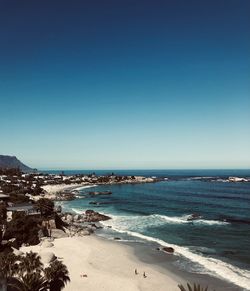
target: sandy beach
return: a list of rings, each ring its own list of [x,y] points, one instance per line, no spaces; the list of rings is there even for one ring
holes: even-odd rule
[[[26,252],[31,250],[40,254],[48,252],[53,252],[68,268],[70,275],[71,282],[66,285],[65,291],[87,290],[96,291],[102,290],[109,291],[115,291],[119,290],[130,291],[150,291],[154,290],[175,291],[179,290],[178,285],[181,281],[166,270],[161,269],[156,266],[142,262],[134,255],[131,247],[123,244],[106,240],[93,235],[86,237],[72,237],[57,239],[53,241],[54,247],[47,248],[37,245],[38,246],[23,247],[22,251]],[[139,274],[135,276],[135,269],[137,269]],[[147,277],[143,278],[143,272],[145,272]],[[81,277],[82,274],[86,274],[88,277]]]
[[[38,195],[35,197],[34,196],[34,200],[38,200],[40,198],[56,199],[56,195],[61,192],[63,192],[67,190],[83,190],[81,189],[96,187],[96,185],[91,185],[84,183],[80,183],[82,184],[69,184],[71,185],[65,184],[46,185],[45,185],[41,187],[45,192],[46,193],[42,196]]]

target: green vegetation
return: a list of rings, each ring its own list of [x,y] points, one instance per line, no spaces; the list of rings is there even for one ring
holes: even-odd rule
[[[68,275],[68,271],[66,266],[61,263],[60,261],[56,260],[52,262],[49,267],[44,269],[45,276],[49,285],[50,290],[57,291],[58,291],[62,290],[65,286],[65,285],[70,279]]]
[[[41,223],[41,219],[36,217],[28,216],[27,217],[24,213],[20,213],[16,212],[17,213],[13,213],[13,216],[11,221],[7,223],[7,226],[6,231],[4,235],[4,239],[10,239],[14,238],[16,239],[14,243],[15,247],[20,247],[24,242],[24,244],[35,245],[39,243],[39,241],[38,232],[41,227],[38,225]]]
[[[46,198],[42,198],[40,199],[36,202],[36,206],[40,211],[42,216],[46,216],[47,217],[53,214],[54,210],[54,203],[53,201]]]
[[[20,169],[18,168],[1,168],[0,166],[0,175],[5,175],[9,176],[7,175],[14,176],[21,176],[22,173]]]
[[[61,291],[70,280],[67,268],[65,265],[56,259],[50,265],[50,266],[44,269],[41,260],[40,256],[33,252],[29,252],[24,256],[16,256],[11,253],[6,256],[2,255],[0,257],[0,289],[5,290],[10,289],[14,291]]]
[[[5,205],[4,204],[0,204],[0,224],[1,224],[6,220],[7,216],[7,210]]]
[[[187,284],[187,288],[186,288],[182,285],[178,285],[179,289],[182,291],[208,291],[208,287],[203,287],[199,284],[195,284],[194,282],[193,287],[188,283]]]

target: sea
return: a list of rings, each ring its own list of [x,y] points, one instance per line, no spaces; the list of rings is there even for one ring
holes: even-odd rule
[[[94,171],[98,175],[108,174],[112,172],[118,175],[136,175],[161,178],[161,182],[142,184],[104,185],[80,190],[77,199],[72,201],[60,202],[64,211],[69,211],[75,213],[81,213],[89,208],[109,216],[113,219],[102,222],[104,228],[98,234],[109,239],[116,237],[125,242],[148,245],[150,248],[168,246],[174,248],[176,260],[172,262],[177,269],[187,271],[193,274],[204,274],[221,279],[237,287],[238,289],[228,288],[224,290],[250,290],[250,182],[228,182],[227,178],[231,176],[250,178],[250,170],[130,170]],[[109,191],[113,193],[109,195],[97,196],[93,198],[87,196],[89,191]],[[65,174],[88,173],[93,171],[64,171]],[[192,214],[197,215],[197,219],[189,221]],[[94,201],[98,204],[89,204]]]

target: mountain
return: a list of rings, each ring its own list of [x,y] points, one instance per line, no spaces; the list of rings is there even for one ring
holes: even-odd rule
[[[0,155],[0,168],[6,169],[9,168],[19,168],[21,171],[26,172],[31,172],[35,170],[29,167],[24,164],[14,156],[2,155]]]

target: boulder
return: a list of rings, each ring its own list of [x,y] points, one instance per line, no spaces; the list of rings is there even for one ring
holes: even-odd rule
[[[69,213],[66,217],[66,221],[70,223],[73,222],[73,216],[70,214]]]
[[[59,204],[56,208],[56,212],[61,213],[62,212],[62,208]]]
[[[53,238],[61,238],[68,237],[68,234],[63,231],[64,230],[57,229],[53,229],[52,232],[52,234],[51,234]]]
[[[74,217],[74,221],[79,221],[81,217],[79,214],[76,214]]]
[[[81,230],[79,233],[79,235],[84,236],[90,235],[90,231],[88,230]]]
[[[87,229],[93,232],[97,229],[95,226],[89,225],[88,224]]]
[[[96,222],[108,220],[111,218],[103,214],[101,214],[92,210],[86,210],[84,220],[86,222]]]
[[[55,257],[54,253],[50,252],[45,252],[47,253],[42,253],[40,254],[42,263],[44,264],[48,264],[52,262],[56,259],[56,255]]]
[[[23,254],[23,252],[19,250],[14,248],[15,247],[12,247],[13,253],[14,255],[18,256],[22,256]]]
[[[95,211],[91,210],[86,210],[85,213],[85,215],[91,215],[95,213]]]
[[[55,219],[50,219],[48,223],[48,227],[51,229],[55,229],[56,227]]]
[[[163,247],[162,250],[168,253],[174,253],[174,248],[170,247]]]
[[[99,222],[95,222],[97,223],[92,223],[91,226],[97,228],[95,229],[99,229],[103,228]]]
[[[53,243],[48,241],[44,241],[42,244],[42,247],[49,248],[54,246],[54,244]]]
[[[194,213],[190,215],[187,219],[187,221],[191,221],[196,220],[201,218],[201,217],[198,213]]]

